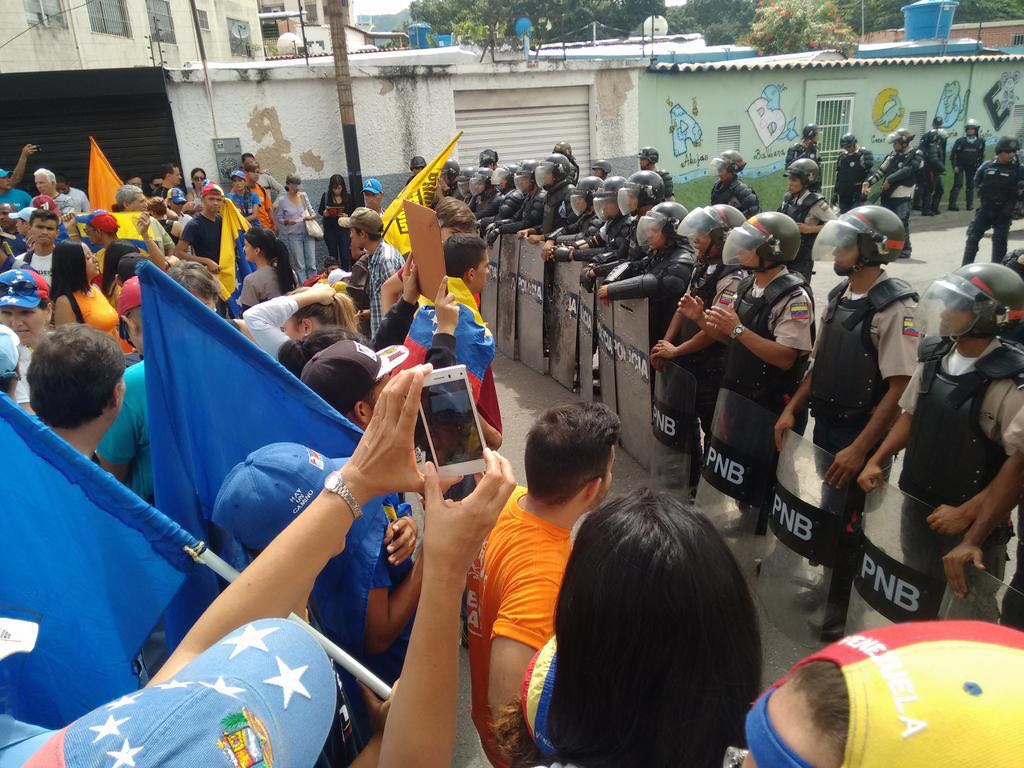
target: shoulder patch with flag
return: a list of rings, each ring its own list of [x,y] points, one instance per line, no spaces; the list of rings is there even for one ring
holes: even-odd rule
[[[737,295],[735,290],[725,289],[718,298],[718,304],[722,306],[731,307],[734,303]]]
[[[807,320],[810,316],[810,310],[809,303],[805,301],[797,301],[790,305],[790,319],[795,320]]]
[[[919,332],[916,328],[913,316],[904,316],[902,322],[902,334],[906,336],[915,337],[919,337]]]

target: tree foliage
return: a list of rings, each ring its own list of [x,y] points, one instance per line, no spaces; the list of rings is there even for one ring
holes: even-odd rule
[[[749,34],[744,41],[764,55],[792,53],[822,49],[835,49],[848,54],[853,52],[858,37],[841,18],[837,6],[830,0],[821,3],[816,0],[760,0]]]
[[[702,33],[707,45],[722,45],[735,44],[749,32],[756,7],[756,0],[689,0],[688,4],[668,8],[666,15],[671,32],[676,34],[691,33]]]

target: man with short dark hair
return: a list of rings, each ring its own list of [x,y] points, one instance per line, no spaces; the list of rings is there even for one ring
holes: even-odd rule
[[[349,228],[351,232],[351,242],[355,253],[363,251],[369,254],[368,264],[367,293],[370,303],[370,322],[371,336],[376,333],[384,315],[381,300],[381,290],[386,280],[397,272],[403,265],[401,255],[392,245],[384,241],[382,236],[383,226],[379,213],[364,207],[356,208],[350,216],[339,218],[339,226]]]
[[[180,186],[182,179],[182,173],[179,165],[175,163],[166,163],[160,167],[156,176],[160,176],[160,182],[153,187],[153,196],[159,197],[165,199],[170,196],[172,190]]]
[[[467,578],[466,604],[472,686],[472,715],[488,758],[494,766],[508,765],[497,750],[492,730],[494,720],[508,703],[517,701],[525,670],[536,651],[553,635],[556,599],[570,551],[570,532],[579,519],[599,505],[609,490],[620,427],[619,417],[601,403],[575,403],[553,407],[540,416],[528,433],[525,454],[527,488],[518,487],[500,514]]]
[[[206,267],[213,275],[220,271],[219,263],[222,225],[221,210],[224,199],[224,192],[217,184],[207,183],[201,191],[201,211],[186,226],[179,239],[175,252],[176,257],[184,261],[196,262]]]
[[[80,212],[89,212],[91,209],[91,205],[86,193],[82,190],[71,186],[67,178],[63,173],[57,172],[55,175],[57,189],[60,194],[68,198],[71,202],[75,211]]]
[[[43,209],[34,209],[29,219],[28,239],[32,244],[31,248],[15,260],[14,268],[28,267],[42,276],[49,285],[51,279],[53,255],[60,222],[56,213]]]
[[[120,411],[124,393],[123,375],[125,368],[124,356],[117,341],[110,335],[83,324],[69,324],[60,327],[43,338],[34,350],[27,374],[33,411],[47,425],[85,456],[92,458],[100,441]]]

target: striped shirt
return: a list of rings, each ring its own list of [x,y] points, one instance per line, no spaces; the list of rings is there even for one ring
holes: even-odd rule
[[[383,317],[380,294],[384,282],[402,267],[403,261],[399,252],[391,245],[381,240],[368,261],[368,282],[367,289],[370,305],[370,314],[371,336],[376,333]]]

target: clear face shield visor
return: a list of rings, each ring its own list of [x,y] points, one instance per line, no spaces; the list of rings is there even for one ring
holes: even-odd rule
[[[992,298],[963,278],[956,275],[948,275],[933,282],[925,292],[915,312],[915,324],[921,334],[933,336],[957,337],[969,333],[981,317],[985,306],[992,304]]]
[[[570,205],[574,214],[577,216],[581,216],[586,212],[589,207],[589,204],[586,195],[583,193],[574,193],[570,195]]]
[[[743,226],[731,230],[725,242],[723,250],[723,260],[724,264],[737,265],[742,264],[746,256],[749,264],[752,258],[747,255],[755,254],[758,248],[771,240],[771,235],[761,231],[747,221]]]
[[[531,182],[533,179],[533,174],[526,172],[524,173],[519,173],[515,174],[515,184],[517,189],[524,194],[528,194],[531,189]]]
[[[624,186],[618,190],[617,199],[619,209],[622,215],[632,215],[637,209],[639,205],[639,187],[635,184]]]
[[[652,247],[652,236],[661,233],[667,220],[664,216],[656,213],[649,213],[639,218],[636,233],[638,244],[642,247],[648,248]]]

